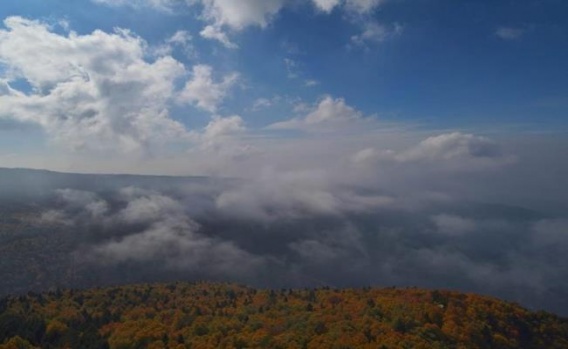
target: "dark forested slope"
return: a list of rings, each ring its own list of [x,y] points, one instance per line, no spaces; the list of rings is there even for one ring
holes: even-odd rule
[[[531,312],[515,304],[473,294],[415,289],[340,289],[262,290],[229,284],[192,283],[172,284],[140,285],[78,291],[69,290],[7,298],[0,301],[0,348],[282,348],[562,348],[568,348],[568,320],[543,312]]]

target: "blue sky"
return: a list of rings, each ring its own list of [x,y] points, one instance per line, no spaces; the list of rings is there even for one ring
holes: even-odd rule
[[[200,37],[199,32],[206,22],[199,19],[200,8],[178,5],[174,14],[148,7],[111,7],[86,1],[56,1],[24,0],[3,3],[0,9],[0,17],[17,16],[52,21],[66,18],[71,29],[81,34],[88,34],[97,29],[111,32],[115,27],[128,28],[151,44],[158,43],[179,30],[187,30],[192,36],[198,58],[188,59],[178,52],[174,53],[175,58],[187,64],[207,63],[219,71],[239,71],[248,85],[226,101],[226,111],[241,114],[258,98],[270,98],[278,94],[309,101],[323,94],[341,96],[364,112],[395,119],[412,120],[441,127],[453,127],[508,123],[528,123],[540,128],[566,127],[568,104],[568,29],[565,19],[568,5],[561,1],[390,1],[378,6],[362,19],[349,19],[345,10],[336,7],[331,14],[319,13],[312,4],[299,2],[278,12],[265,29],[252,24],[231,36],[240,49],[226,49],[217,43]],[[388,26],[399,24],[403,32],[381,42],[367,42],[364,47],[348,47],[351,37],[361,31],[361,21],[372,21]],[[268,116],[248,115],[251,124],[261,126],[288,115],[282,109]],[[296,61],[298,78],[290,79],[284,63],[285,58]],[[496,35],[500,27],[518,31],[518,37],[504,39]],[[317,86],[306,87],[304,83],[307,79],[319,81]]]
[[[415,130],[483,133],[501,131],[506,133],[539,132],[566,133],[568,117],[568,25],[565,21],[568,5],[561,0],[525,1],[375,0],[247,0],[237,7],[225,0],[176,1],[172,0],[70,1],[21,0],[5,2],[0,7],[0,19],[19,18],[47,28],[51,35],[69,39],[69,34],[88,37],[98,30],[113,36],[118,28],[129,30],[130,37],[139,39],[144,62],[151,64],[166,56],[183,66],[176,77],[167,76],[174,89],[155,107],[181,126],[189,137],[190,149],[198,148],[207,126],[232,115],[239,118],[235,130],[245,131],[247,137],[296,137],[303,133],[297,128],[283,130],[271,125],[308,116],[327,97],[342,101],[360,117]],[[34,149],[37,156],[46,152],[60,158],[87,152],[91,156],[106,157],[98,145],[70,144],[67,135],[77,130],[61,131],[61,115],[40,122],[27,114],[15,115],[14,109],[6,108],[0,115],[4,154],[19,155]],[[5,53],[0,59],[6,85],[29,96],[37,93],[29,76],[35,68],[26,59]],[[208,66],[210,82],[218,85],[218,95],[206,106],[202,95],[186,94],[184,103],[179,99],[185,84],[195,78],[195,66]],[[19,34],[4,23],[5,40],[17,40]],[[162,150],[151,144],[144,154],[160,154]],[[204,29],[208,27],[224,38],[204,35]],[[177,33],[183,33],[183,42],[170,40]],[[134,136],[129,142],[139,145],[145,142]],[[92,141],[101,143],[117,141],[112,138]],[[179,149],[177,141],[165,149]],[[112,114],[103,123],[114,123]],[[106,130],[120,136],[117,129]],[[60,60],[68,59],[62,52]]]

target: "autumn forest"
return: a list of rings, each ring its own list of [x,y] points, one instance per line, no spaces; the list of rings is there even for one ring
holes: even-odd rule
[[[5,298],[0,301],[0,344],[1,349],[58,348],[115,349],[138,348],[212,348],[242,349],[247,348],[332,348],[336,349],[367,348],[568,348],[568,320],[543,312],[531,312],[515,304],[473,294],[411,288],[387,288],[333,289],[328,287],[313,289],[258,289],[232,284],[196,283],[172,283],[168,284],[146,284],[84,290],[55,290],[45,293]]]

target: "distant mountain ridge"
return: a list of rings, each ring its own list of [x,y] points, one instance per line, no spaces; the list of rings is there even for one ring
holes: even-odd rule
[[[23,201],[32,198],[44,198],[49,195],[56,189],[68,188],[80,190],[91,190],[95,191],[106,190],[110,190],[127,186],[149,186],[159,188],[167,188],[182,184],[190,181],[195,182],[215,181],[217,179],[201,176],[177,176],[155,175],[117,174],[93,174],[58,172],[48,170],[44,170],[17,168],[0,168],[0,199],[15,198],[19,201]]]
[[[0,301],[0,349],[53,348],[194,348],[306,348],[310,349],[393,348],[568,348],[568,320],[543,312],[531,312],[515,304],[473,294],[412,288],[404,289],[387,288],[333,289],[329,288],[307,289],[257,289],[233,284],[189,283],[147,284],[84,290],[60,290],[47,293],[5,298]]]

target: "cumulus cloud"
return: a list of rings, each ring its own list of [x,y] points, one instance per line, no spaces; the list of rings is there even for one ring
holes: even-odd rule
[[[177,47],[181,49],[188,58],[193,58],[197,57],[197,52],[193,44],[193,38],[191,34],[187,31],[183,30],[178,30],[170,37],[165,40],[165,44],[158,47],[156,51],[158,56],[169,55],[173,49]]]
[[[201,130],[197,132],[192,132],[192,139],[196,147],[188,151],[188,155],[203,160],[207,173],[222,176],[227,176],[238,164],[242,164],[247,158],[256,153],[255,147],[247,142],[246,135],[247,130],[242,118],[238,115],[226,116],[228,117],[213,116],[212,120]]]
[[[340,5],[341,1],[342,0],[313,0],[314,5],[320,10],[327,13],[330,13],[336,6]]]
[[[224,275],[247,275],[252,273],[264,263],[262,257],[252,255],[236,246],[233,242],[214,237],[208,237],[200,233],[200,225],[191,218],[185,206],[178,200],[155,190],[132,187],[125,187],[115,193],[113,198],[101,198],[97,193],[70,189],[64,189],[56,191],[60,201],[59,210],[48,210],[43,215],[45,220],[49,219],[54,223],[70,225],[74,228],[92,230],[94,226],[99,232],[89,246],[84,246],[79,258],[85,262],[101,264],[109,266],[125,262],[152,263],[160,263],[165,270],[181,270],[196,274],[207,274],[211,276]]]
[[[220,27],[213,25],[207,25],[199,34],[204,38],[218,41],[228,48],[235,49],[239,47],[230,40],[228,36]]]
[[[206,126],[202,131],[202,132],[194,134],[196,139],[202,150],[208,150],[215,149],[219,151],[223,151],[223,148],[231,148],[235,145],[230,141],[234,141],[234,136],[240,134],[246,130],[243,119],[237,115],[223,117],[215,116]]]
[[[79,35],[73,32],[63,35],[52,32],[48,24],[19,17],[9,17],[4,21],[5,29],[0,30],[0,60],[6,67],[2,77],[7,84],[19,79],[25,79],[32,87],[30,91],[8,88],[0,97],[0,117],[38,124],[56,141],[75,149],[104,149],[110,147],[123,151],[139,150],[150,144],[162,144],[168,140],[184,138],[186,132],[184,126],[169,118],[167,106],[175,94],[175,80],[184,74],[185,67],[170,56],[162,56],[153,61],[146,61],[147,45],[144,40],[128,31],[118,29],[113,33],[106,33],[98,30],[88,35]]]
[[[136,231],[121,238],[101,243],[91,249],[92,258],[102,259],[105,263],[119,263],[125,261],[152,262],[162,261],[166,268],[182,269],[188,272],[206,272],[213,276],[218,274],[225,275],[231,274],[235,275],[253,273],[255,268],[262,264],[262,258],[253,256],[239,248],[231,242],[209,238],[199,234],[199,225],[186,215],[180,203],[166,196],[154,194],[135,198],[119,213],[117,218],[129,224],[146,223],[148,227],[140,231]]]
[[[203,138],[207,141],[213,140],[231,134],[239,132],[244,130],[243,121],[240,116],[235,115],[233,116],[223,118],[219,117],[214,118],[205,128],[203,135]]]
[[[176,218],[178,219],[183,218],[184,210],[180,203],[167,196],[162,195],[154,192],[141,190],[132,187],[121,190],[121,197],[127,202],[126,206],[122,209],[118,215],[119,220],[130,224],[151,223],[158,221],[167,216],[173,219]]]
[[[58,202],[59,209],[50,209],[42,213],[39,219],[40,223],[60,225],[71,226],[82,220],[88,221],[95,220],[99,220],[103,219],[110,209],[109,204],[95,193],[89,191],[70,189],[59,189],[54,191]]]
[[[334,195],[327,190],[324,182],[318,183],[318,173],[289,173],[279,174],[273,171],[266,170],[260,177],[248,184],[222,192],[216,199],[217,208],[229,215],[235,215],[244,216],[250,219],[271,220],[287,217],[293,218],[308,214],[332,214],[336,212],[339,203]]]
[[[170,55],[177,49],[181,50],[186,57],[192,59],[197,57],[198,53],[193,44],[193,38],[191,34],[187,31],[183,30],[179,30],[166,39],[160,44],[150,47],[149,50],[155,57],[159,57],[166,56]]]
[[[213,67],[201,64],[193,67],[192,78],[186,84],[184,88],[180,93],[178,97],[178,102],[192,104],[203,110],[213,113],[216,111],[219,105],[227,96],[230,90],[238,80],[238,73],[227,74],[221,81],[216,82],[213,77]]]
[[[96,257],[101,259],[108,263],[115,263],[125,261],[155,261],[164,259],[168,268],[182,269],[186,272],[201,273],[205,272],[211,277],[230,274],[234,276],[243,273],[251,273],[255,271],[252,269],[256,267],[263,261],[259,258],[254,258],[245,252],[229,242],[217,241],[200,236],[195,233],[195,226],[189,222],[163,221],[138,234],[129,235],[118,241],[112,241],[94,248],[92,252]]]
[[[180,30],[176,32],[166,41],[169,42],[169,43],[183,45],[183,46],[187,45],[192,41],[192,37],[190,33],[184,30]]]
[[[228,216],[241,216],[253,221],[272,222],[284,219],[297,219],[315,216],[340,216],[353,213],[368,213],[374,210],[390,208],[396,205],[394,197],[380,193],[355,190],[352,185],[341,188],[337,181],[321,169],[278,171],[273,168],[266,168],[242,185],[224,190],[215,199],[216,208]]]
[[[269,128],[274,129],[295,129],[319,131],[329,130],[330,128],[343,127],[351,123],[358,121],[363,120],[363,114],[354,108],[346,104],[344,98],[334,98],[330,96],[324,96],[317,104],[306,116],[272,124]]]
[[[508,169],[516,163],[516,157],[502,149],[500,144],[486,137],[456,132],[450,132],[430,136],[414,145],[409,144],[395,148],[375,146],[365,147],[355,151],[351,155],[349,161],[355,169],[349,174],[366,183],[374,183],[380,187],[396,188],[401,191],[411,193],[434,191],[447,190],[452,187],[467,191],[467,186],[462,185],[467,178],[492,173],[497,174]],[[479,178],[470,178],[477,182]]]
[[[500,150],[496,143],[485,137],[477,136],[470,134],[463,134],[459,132],[453,132],[430,137],[421,142],[418,146],[403,153],[398,156],[399,161],[413,161],[427,159],[441,159],[448,160],[467,157],[478,158],[493,158],[502,156]]]
[[[227,26],[232,29],[239,30],[251,25],[256,25],[262,27],[267,26],[272,17],[278,13],[284,5],[285,0],[245,0],[237,2],[230,0],[194,0],[193,3],[198,2],[203,6],[203,16],[208,20],[219,26]]]

